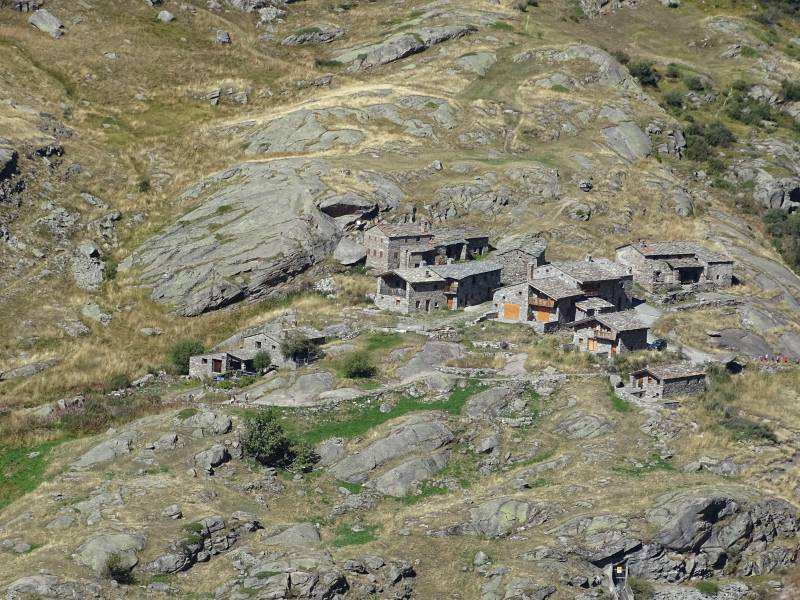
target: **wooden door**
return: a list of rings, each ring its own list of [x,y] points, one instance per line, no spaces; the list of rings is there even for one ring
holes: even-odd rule
[[[447,300],[447,308],[453,311],[456,307],[456,298],[454,297],[448,297]]]
[[[503,305],[503,318],[510,320],[519,320],[520,316],[520,306],[516,304],[511,303],[507,303]]]
[[[588,341],[588,351],[591,352],[595,352],[597,349],[597,340],[594,338],[589,338]]]
[[[542,322],[549,322],[552,313],[550,309],[546,307],[538,307],[536,314],[536,320]]]
[[[610,347],[610,354],[612,357],[617,354],[617,345],[616,343],[612,343]]]
[[[217,373],[222,373],[222,360],[220,359],[212,359],[212,372]]]

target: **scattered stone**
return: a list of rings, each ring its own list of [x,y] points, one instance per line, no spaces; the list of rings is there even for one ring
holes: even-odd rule
[[[345,33],[343,29],[337,26],[325,23],[315,23],[288,36],[282,41],[282,45],[287,46],[291,46],[328,43],[343,37]]]
[[[165,508],[161,512],[161,516],[167,518],[175,520],[183,518],[183,514],[177,504],[173,504]]]
[[[111,322],[112,318],[109,314],[104,312],[96,303],[87,303],[82,310],[82,315],[86,318],[99,323],[104,326],[106,326]]]
[[[123,571],[131,571],[138,563],[137,552],[144,548],[144,541],[143,537],[120,533],[98,535],[86,541],[78,548],[76,556],[78,562],[93,569],[96,574],[102,576],[106,574],[110,558],[115,556],[116,568]]]
[[[217,30],[215,38],[216,43],[221,44],[231,44],[231,38],[230,34],[226,31],[222,30]]]
[[[165,10],[163,10],[158,13],[158,20],[165,23],[169,23],[175,20],[174,14]]]
[[[45,9],[39,9],[32,13],[29,18],[29,22],[33,27],[50,35],[54,38],[59,38],[66,32],[63,23],[57,18]]]

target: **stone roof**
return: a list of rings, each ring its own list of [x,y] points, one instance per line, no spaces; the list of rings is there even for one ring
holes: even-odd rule
[[[438,231],[434,230],[434,234],[432,242],[434,245],[438,243],[443,243],[466,242],[467,240],[474,239],[488,238],[488,234],[476,228],[470,227],[461,227],[457,228],[450,228]]]
[[[551,266],[559,270],[580,283],[596,281],[603,281],[619,279],[630,275],[628,268],[607,259],[601,258],[597,259],[593,258],[577,261],[551,263]]]
[[[692,258],[687,258],[669,259],[665,262],[673,269],[690,268],[703,268],[703,264],[695,258],[691,257]]]
[[[502,265],[490,260],[481,260],[479,261],[469,261],[444,265],[436,265],[428,267],[442,277],[449,279],[454,279],[458,280],[475,275],[502,270]]]
[[[530,282],[531,288],[545,295],[554,300],[581,296],[583,293],[579,288],[570,285],[557,277],[545,277],[547,278],[537,279]]]
[[[680,379],[697,376],[705,375],[705,370],[694,365],[686,363],[681,363],[666,366],[646,367],[633,372],[632,375],[648,373],[652,375],[660,381]]]
[[[695,256],[700,260],[704,262],[733,262],[731,259],[719,253],[714,252],[707,249],[698,242],[689,240],[680,240],[678,241],[646,241],[636,242],[620,246],[620,248],[630,246],[636,249],[644,256],[648,258],[655,258],[671,256]]]
[[[395,274],[404,280],[409,283],[434,282],[444,282],[445,280],[435,272],[433,270],[429,265],[424,267],[414,268],[406,268],[396,269],[390,272]]]
[[[534,235],[526,234],[520,234],[505,238],[499,241],[497,245],[497,253],[501,254],[507,252],[518,250],[526,253],[532,256],[541,256],[545,251],[548,244],[546,239]]]
[[[622,332],[649,328],[639,318],[635,310],[627,310],[618,312],[598,314],[593,317],[597,321],[616,332]]]
[[[587,299],[576,302],[575,307],[584,310],[598,310],[606,308],[613,307],[613,304],[599,297],[593,297]]]
[[[374,226],[389,237],[411,237],[415,236],[426,237],[431,237],[434,235],[432,231],[425,231],[420,224],[416,223],[391,224],[389,223],[380,223]]]

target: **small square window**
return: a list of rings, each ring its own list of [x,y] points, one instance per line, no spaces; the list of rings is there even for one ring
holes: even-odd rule
[[[202,364],[208,364],[208,359],[204,358],[202,360]]]

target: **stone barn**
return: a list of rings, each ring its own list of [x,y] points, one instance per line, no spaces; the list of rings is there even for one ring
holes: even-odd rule
[[[627,267],[606,259],[587,256],[584,260],[565,262],[557,262],[531,267],[529,280],[533,283],[538,279],[558,278],[563,282],[580,290],[586,298],[600,298],[611,304],[615,311],[628,310],[632,305],[633,297],[632,293],[633,277],[631,270]]]
[[[254,352],[242,350],[234,352],[217,352],[194,356],[190,357],[189,366],[189,376],[204,379],[237,372],[245,374],[254,372],[253,365]]]
[[[629,387],[633,393],[640,394],[646,398],[666,399],[681,396],[699,395],[706,389],[706,375],[705,370],[688,364],[679,364],[670,366],[656,367],[648,367],[632,372],[629,381]]]
[[[679,290],[692,292],[707,291],[731,286],[733,282],[733,262],[730,258],[709,250],[697,242],[689,241],[656,242],[648,241],[640,241],[621,246],[616,249],[616,261],[631,268],[637,285],[652,293],[660,293]]]
[[[609,358],[631,351],[647,349],[648,326],[640,321],[635,311],[629,310],[620,312],[597,314],[591,317],[570,324],[574,331],[573,343],[578,350]]]

